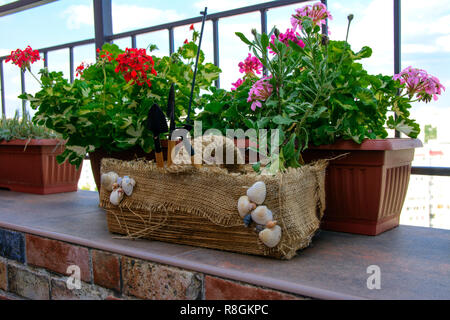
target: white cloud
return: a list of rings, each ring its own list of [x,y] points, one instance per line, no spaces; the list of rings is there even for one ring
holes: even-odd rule
[[[134,5],[117,5],[113,4],[112,8],[113,26],[114,33],[118,33],[134,29],[147,27],[164,23],[170,21],[176,21],[185,18],[185,16],[172,9],[168,10],[164,10]],[[83,26],[94,26],[94,18],[92,5],[72,5],[65,10],[62,15],[67,18],[67,27],[70,29],[78,29]]]

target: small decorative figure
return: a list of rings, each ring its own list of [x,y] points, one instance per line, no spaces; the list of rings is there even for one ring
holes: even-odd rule
[[[241,196],[238,201],[238,210],[241,217],[242,218],[243,218],[253,210],[256,208],[256,204],[250,202],[248,196]]]
[[[114,190],[113,189],[113,184],[116,183],[119,177],[117,173],[113,172],[109,172],[101,175],[101,186],[105,188],[105,190],[110,191]]]
[[[135,180],[127,176],[124,176],[121,180],[121,187],[126,195],[129,196],[131,196],[134,187],[136,183]]]
[[[268,229],[269,223],[266,225],[266,229],[265,229],[259,233],[259,238],[267,247],[272,248],[276,247],[280,241],[281,239],[282,232],[281,231],[281,227],[276,224],[276,221],[270,221],[270,226],[272,227]]]
[[[113,205],[118,206],[122,200],[124,196],[124,192],[122,188],[118,187],[111,192],[110,199],[110,201]]]
[[[266,196],[266,186],[264,182],[260,181],[258,181],[252,186],[247,190],[247,195],[250,201],[260,205],[264,203]]]
[[[258,206],[251,214],[253,221],[254,221],[258,224],[262,225],[266,225],[268,222],[273,220],[273,215],[271,211],[266,207],[268,206]]]

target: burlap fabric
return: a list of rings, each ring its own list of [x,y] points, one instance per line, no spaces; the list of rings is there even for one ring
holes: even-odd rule
[[[124,235],[129,238],[144,238],[170,242],[284,259],[292,258],[297,250],[307,247],[318,228],[325,208],[325,171],[327,162],[323,161],[297,169],[290,169],[286,172],[271,176],[258,175],[253,172],[230,173],[225,169],[214,166],[197,169],[191,166],[182,166],[169,169],[157,168],[153,162],[143,161],[124,161],[113,159],[102,159],[101,173],[113,171],[122,176],[130,176],[137,182],[134,191],[130,197],[125,196],[119,206],[112,205],[109,200],[110,192],[101,189],[100,196],[100,206],[106,210],[108,226],[110,232]],[[282,229],[282,237],[280,243],[274,248],[270,249],[261,242],[253,227],[245,227],[236,207],[239,197],[246,194],[246,190],[257,181],[265,181],[267,188],[267,196],[264,204],[273,212],[274,218]]]

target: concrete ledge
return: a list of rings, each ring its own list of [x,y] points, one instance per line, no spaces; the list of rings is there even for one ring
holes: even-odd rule
[[[257,290],[266,290],[265,296],[284,299],[307,297],[321,299],[450,299],[450,258],[448,251],[450,240],[450,231],[444,230],[402,226],[376,237],[363,236],[321,231],[314,239],[311,247],[298,253],[297,257],[289,261],[281,261],[272,259],[145,240],[137,241],[118,239],[107,231],[105,214],[98,206],[98,193],[85,191],[45,196],[0,191],[0,228],[23,233],[25,238],[31,235],[64,242],[67,246],[75,245],[76,249],[58,245],[69,256],[78,257],[86,263],[85,249],[89,251],[89,265],[92,269],[92,249],[107,252],[108,263],[115,263],[114,256],[132,258],[166,268],[174,267],[182,273],[182,282],[192,291],[198,284],[195,279],[199,277],[203,292],[200,298],[208,297],[204,289],[210,288],[210,297],[235,298],[256,295]],[[366,269],[373,264],[379,266],[381,271],[381,289],[367,289],[367,280],[370,276]],[[224,285],[228,280],[240,288],[221,295],[216,287]],[[51,268],[56,265],[42,261],[37,265],[43,268]],[[159,297],[142,296],[137,298],[171,298],[161,291]],[[194,298],[191,291],[188,295],[172,297],[176,299]],[[105,279],[115,279],[114,290],[117,291],[117,278],[110,274]],[[256,291],[244,293],[247,286]],[[186,276],[185,271],[198,276]],[[91,277],[84,271],[88,282]],[[141,292],[130,289],[127,293]],[[61,266],[55,272],[62,272]]]

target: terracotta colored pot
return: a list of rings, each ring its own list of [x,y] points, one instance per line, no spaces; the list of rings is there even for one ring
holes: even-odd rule
[[[0,188],[5,188],[13,191],[20,192],[40,194],[47,194],[78,191],[78,182],[81,172],[81,167],[76,171],[76,167],[66,162],[60,165],[56,161],[56,156],[60,154],[64,149],[63,145],[58,146],[60,140],[50,139],[36,139],[29,142],[25,150],[24,150],[27,140],[13,140],[8,142],[4,141],[0,142]]]
[[[149,153],[145,153],[140,147],[135,147],[128,150],[108,153],[102,149],[97,149],[96,151],[89,153],[89,157],[94,178],[98,192],[100,189],[100,182],[101,174],[100,170],[101,164],[101,160],[104,158],[111,158],[128,161],[133,160],[140,158],[144,158],[148,160],[155,160],[155,154],[153,151]],[[161,143],[164,159],[167,162],[167,151],[168,145],[167,140],[162,140]]]
[[[326,208],[321,227],[322,229],[368,235],[376,235],[398,226],[400,215],[406,195],[411,171],[411,163],[413,159],[415,148],[423,146],[419,139],[385,139],[381,140],[367,140],[360,145],[350,141],[340,141],[332,145],[327,145],[316,147],[311,147],[302,154],[306,163],[319,159],[330,159],[349,152],[348,155],[336,160],[332,160],[327,170],[326,183]]]

